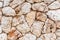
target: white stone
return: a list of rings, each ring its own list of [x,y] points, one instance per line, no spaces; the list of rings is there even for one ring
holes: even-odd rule
[[[16,15],[15,10],[10,7],[4,7],[2,10],[3,14],[10,16],[15,16]]]
[[[6,7],[4,6],[8,6],[11,0],[3,0],[4,2],[3,6]]]
[[[1,20],[2,30],[7,33],[9,32],[11,27],[12,17],[5,17],[3,16]]]
[[[45,4],[46,3],[49,4],[55,1],[56,0],[43,0]]]
[[[54,2],[47,7],[50,9],[56,9],[60,8],[60,2],[58,1],[56,1]]]
[[[51,10],[47,12],[48,18],[49,16],[52,20],[56,21],[60,21],[60,9],[56,10]]]
[[[44,24],[44,22],[35,21],[32,26],[31,28],[31,32],[38,37],[41,35],[42,28]]]
[[[43,39],[39,37],[39,38],[36,39],[38,40],[43,40]]]
[[[30,12],[31,8],[31,4],[27,2],[23,3],[22,6],[21,11],[25,14]]]
[[[48,11],[48,8],[46,4],[42,2],[40,3],[38,3],[32,4],[32,9],[35,10],[41,11],[45,12]]]
[[[0,40],[7,40],[7,34],[3,33],[1,34],[0,35]]]
[[[35,17],[36,11],[32,11],[26,15],[26,20],[29,26],[31,26],[33,23],[35,19]]]
[[[0,7],[4,6],[3,5],[2,1],[1,3],[0,1]]]
[[[18,39],[21,40],[36,40],[36,36],[30,33],[29,33],[24,36],[24,37]]]

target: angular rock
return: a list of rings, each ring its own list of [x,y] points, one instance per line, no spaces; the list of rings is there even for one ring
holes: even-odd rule
[[[44,22],[36,21],[35,21],[32,26],[31,28],[31,32],[38,37],[41,35],[42,27],[43,29]]]
[[[29,26],[31,26],[33,23],[35,19],[35,17],[36,11],[32,11],[26,15],[26,20]]]
[[[50,9],[56,9],[60,8],[60,2],[58,1],[56,1],[54,2],[47,7]]]
[[[8,33],[10,31],[11,27],[12,17],[5,17],[3,16],[1,20],[2,30],[6,33]]]
[[[7,34],[3,33],[1,34],[0,35],[0,40],[7,40]]]
[[[47,17],[44,13],[38,12],[36,14],[36,19],[40,21],[44,21],[45,22],[47,18]]]
[[[31,4],[27,2],[26,2],[22,4],[21,12],[24,14],[29,13],[31,9]]]
[[[36,36],[30,33],[27,33],[26,35],[18,39],[21,40],[36,40]]]
[[[48,17],[55,21],[60,21],[60,9],[56,10],[51,10],[47,12]]]
[[[32,9],[35,10],[44,12],[48,11],[48,9],[47,5],[43,2],[39,3],[32,4]]]
[[[15,10],[10,7],[4,7],[2,10],[3,14],[9,16],[15,16],[16,15]]]

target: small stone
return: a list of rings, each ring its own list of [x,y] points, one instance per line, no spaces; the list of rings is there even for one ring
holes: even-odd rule
[[[10,7],[4,7],[2,10],[3,14],[9,16],[15,16],[16,15],[15,10]]]
[[[35,21],[32,26],[31,28],[31,32],[38,37],[41,35],[42,28],[44,24],[44,22],[36,21]]]
[[[47,12],[48,17],[55,21],[60,21],[60,9],[56,10],[51,10]]]
[[[0,1],[0,7],[4,6],[3,5],[2,1],[1,3]]]
[[[44,21],[45,22],[47,18],[47,17],[44,13],[38,12],[36,14],[36,19],[42,21]]]
[[[47,7],[50,9],[56,9],[60,8],[60,2],[58,1],[56,1],[54,2]]]
[[[12,17],[5,17],[3,16],[1,20],[2,30],[6,33],[8,33],[9,32],[11,27]]]
[[[40,37],[38,38],[36,39],[38,40],[44,40]]]
[[[3,33],[1,34],[0,35],[0,40],[7,40],[7,34]]]
[[[42,0],[25,0],[30,3],[38,2],[42,2]]]
[[[9,5],[11,0],[4,0],[4,4],[3,5],[4,7]]]
[[[32,4],[32,9],[35,10],[44,12],[48,11],[48,8],[46,4],[42,2],[40,3],[38,3]]]
[[[55,36],[60,36],[60,29],[57,29],[55,33],[57,35]]]
[[[10,4],[11,7],[14,8],[19,5],[23,3],[25,0],[20,0],[16,1],[18,0],[13,0]]]
[[[18,30],[17,31],[15,27],[12,27],[9,33],[8,34],[8,39],[11,40],[16,40],[17,38],[22,36],[20,32]]]
[[[20,24],[21,23],[25,22],[25,20],[24,15],[20,15],[22,16],[17,17],[19,16],[14,17],[12,21],[12,26],[16,26]]]
[[[27,34],[20,38],[18,39],[21,40],[36,40],[36,36],[30,33],[27,33]]]
[[[33,23],[35,19],[35,17],[36,11],[32,11],[26,15],[26,20],[29,26],[31,26]]]
[[[26,2],[22,4],[21,12],[25,14],[30,12],[31,8],[31,4],[27,2]]]
[[[47,19],[43,28],[42,33],[52,33],[50,32],[54,33],[56,30],[56,25],[52,20],[48,19]]]
[[[45,2],[43,3],[49,4],[55,1],[56,0],[42,0]]]

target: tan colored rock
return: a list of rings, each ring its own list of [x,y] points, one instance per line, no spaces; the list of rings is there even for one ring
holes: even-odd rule
[[[25,22],[25,20],[24,15],[20,15],[22,16],[17,16],[13,18],[12,22],[12,26],[16,26],[20,24],[21,23]]]
[[[26,20],[29,26],[31,26],[33,23],[35,19],[35,17],[36,11],[32,11],[26,15]]]
[[[42,2],[42,0],[25,0],[30,3],[38,2]]]
[[[36,40],[36,36],[30,33],[27,33],[27,34],[20,38],[18,39],[21,40]]]
[[[36,19],[42,21],[44,21],[45,22],[47,18],[47,17],[44,13],[38,12],[36,14]]]
[[[15,16],[16,15],[15,10],[10,7],[4,7],[2,10],[3,14],[9,16]]]
[[[58,1],[56,1],[54,2],[47,7],[50,9],[56,9],[60,8],[60,2]]]
[[[44,12],[48,11],[48,9],[47,5],[43,2],[39,3],[32,4],[32,9],[35,10]]]
[[[3,16],[1,20],[1,22],[2,28],[5,33],[8,33],[10,31],[11,27],[12,17],[5,17]]]
[[[13,9],[14,8],[19,5],[23,3],[25,0],[20,0],[16,1],[18,0],[13,0],[12,4],[11,2],[10,5]]]
[[[36,21],[35,21],[32,26],[31,28],[31,32],[38,37],[41,35],[42,28],[44,24],[44,22]]]
[[[2,12],[0,10],[0,24],[1,22],[2,16]]]
[[[52,20],[48,19],[47,19],[43,28],[42,33],[48,33],[52,32],[52,33],[56,31],[56,25]]]
[[[29,13],[31,10],[31,4],[27,2],[26,2],[22,4],[21,12],[24,14]]]
[[[15,27],[12,27],[9,33],[8,34],[8,39],[11,40],[16,40],[17,38],[22,36],[22,34],[18,31],[17,31]]]

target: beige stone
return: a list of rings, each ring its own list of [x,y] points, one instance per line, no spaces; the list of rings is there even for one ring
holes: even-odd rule
[[[44,22],[36,21],[35,21],[32,26],[31,28],[31,32],[36,36],[39,37],[41,34],[42,28],[44,24]]]
[[[39,3],[32,4],[32,9],[35,10],[44,12],[48,11],[48,9],[47,5],[43,2]]]
[[[27,33],[27,34],[20,38],[18,39],[21,40],[36,40],[36,36],[30,33]]]
[[[43,14],[45,13],[37,12],[36,15],[36,19],[42,21],[44,21],[45,22],[47,18],[47,15]]]
[[[35,19],[35,17],[36,11],[32,11],[26,15],[26,20],[29,26],[31,26],[33,23]]]
[[[2,28],[5,33],[8,33],[10,31],[11,27],[12,17],[5,17],[3,16],[1,20],[1,22]]]

